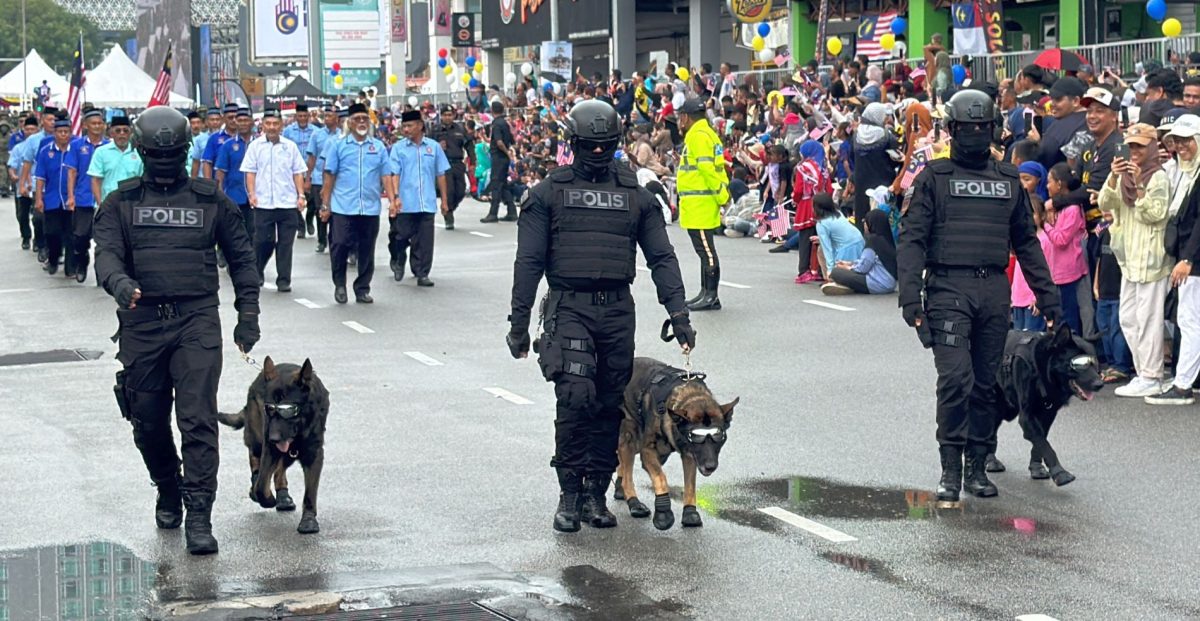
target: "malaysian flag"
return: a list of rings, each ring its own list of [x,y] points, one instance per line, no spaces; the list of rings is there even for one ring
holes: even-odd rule
[[[760,238],[766,236],[782,239],[787,236],[791,227],[790,215],[786,208],[790,201],[786,201],[782,204],[775,204],[774,199],[769,199],[767,204],[760,213],[754,216],[759,222],[757,233]]]
[[[159,76],[149,102],[148,107],[160,105],[168,105],[170,96],[172,79],[172,48],[170,44]]]
[[[71,76],[67,106],[72,132],[75,136],[82,135],[82,117],[81,112],[84,95],[83,91],[86,83],[82,33],[80,33]]]
[[[880,37],[884,34],[890,32],[892,21],[899,15],[894,11],[874,15],[862,15],[856,34],[856,52],[860,55],[866,55],[869,60],[876,60],[891,58],[891,51],[883,49],[880,43]]]
[[[573,162],[573,152],[567,142],[560,140],[557,148],[556,159],[557,166],[570,166]]]

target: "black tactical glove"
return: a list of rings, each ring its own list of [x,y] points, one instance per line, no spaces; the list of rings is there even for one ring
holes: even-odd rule
[[[921,302],[914,302],[906,304],[902,307],[902,312],[903,318],[906,324],[911,327],[917,327],[917,320],[924,322],[924,314]]]
[[[530,348],[531,340],[527,329],[520,329],[513,325],[506,337],[506,341],[513,359],[519,359],[527,356]]]
[[[691,326],[689,316],[684,313],[671,317],[670,321],[675,338],[681,346],[685,346],[689,351],[695,348],[696,331]]]
[[[258,319],[258,313],[242,311],[238,316],[238,321],[233,334],[235,344],[239,347],[242,352],[249,353],[261,337]]]
[[[1055,327],[1061,324],[1062,316],[1061,306],[1050,306],[1048,307],[1039,309],[1041,315],[1047,323],[1047,327]]]
[[[130,278],[125,278],[120,284],[116,286],[114,293],[114,297],[118,305],[122,309],[128,309],[135,300],[135,292],[139,291],[139,286],[137,282]]]

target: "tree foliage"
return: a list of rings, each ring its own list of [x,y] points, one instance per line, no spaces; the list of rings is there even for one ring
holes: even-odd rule
[[[61,75],[69,79],[80,30],[84,37],[85,60],[88,67],[93,67],[100,62],[108,48],[97,26],[85,17],[69,12],[51,0],[24,0],[25,8],[27,49],[36,49],[41,57]],[[22,37],[22,0],[0,0],[0,58],[23,58]],[[18,62],[1,62],[0,75],[16,66]]]

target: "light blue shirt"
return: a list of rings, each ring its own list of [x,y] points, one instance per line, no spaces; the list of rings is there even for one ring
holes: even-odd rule
[[[142,176],[143,172],[143,163],[133,144],[128,144],[125,150],[119,149],[115,142],[110,142],[97,149],[91,160],[87,173],[89,177],[98,177],[102,179],[101,188],[101,196],[97,198],[101,203],[104,198],[117,189],[119,183],[127,179]]]
[[[341,136],[340,131],[336,129],[332,131],[321,129],[315,132],[310,139],[306,149],[304,149],[305,157],[312,156],[316,157],[311,176],[311,184],[317,186],[323,185],[323,174],[325,166],[325,151],[330,144],[337,141]]]
[[[306,153],[307,147],[310,140],[315,133],[315,127],[310,122],[305,128],[301,129],[298,123],[291,123],[283,129],[281,133],[283,137],[287,138],[296,144],[302,154]]]
[[[210,136],[209,132],[205,131],[193,137],[192,141],[192,145],[189,151],[188,160],[186,166],[189,176],[193,162],[202,161],[206,146]],[[201,176],[203,171],[200,169]]]
[[[861,255],[851,268],[854,272],[865,275],[869,294],[878,294],[889,293],[895,290],[897,281],[886,269],[876,253],[870,248],[864,248]]]
[[[837,261],[854,261],[858,259],[866,245],[861,233],[845,217],[828,217],[818,221],[816,227],[820,243],[820,249],[824,254],[828,269],[832,269]]]
[[[33,197],[36,171],[34,166],[41,140],[48,135],[40,129],[38,132],[28,137],[16,146],[10,155],[10,165],[19,175],[25,162],[31,163],[31,168],[28,191],[23,196]]]
[[[390,156],[392,174],[398,175],[399,185],[399,195],[402,213],[437,213],[437,178],[442,177],[449,168],[449,163],[443,151],[438,143],[426,137],[418,144],[406,138],[394,143]]]
[[[383,194],[383,178],[392,173],[386,146],[379,139],[368,137],[360,142],[350,135],[330,143],[325,153],[325,172],[336,176],[331,194],[330,208],[333,213],[344,215],[357,215],[378,216],[381,211],[381,202]]]

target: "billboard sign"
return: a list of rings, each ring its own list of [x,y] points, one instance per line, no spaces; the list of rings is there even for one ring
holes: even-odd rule
[[[309,20],[307,0],[252,0],[249,4],[252,33],[251,62],[257,63],[263,60],[297,59],[307,57],[308,53],[308,36]]]
[[[309,72],[315,76],[319,75],[321,80],[313,82],[325,93],[354,92],[376,84],[382,75],[380,47],[381,43],[381,18],[378,0],[355,0],[351,3],[337,0],[310,0],[319,7],[320,29],[318,43],[318,68]],[[343,83],[339,89],[330,70],[336,62],[339,66]]]

